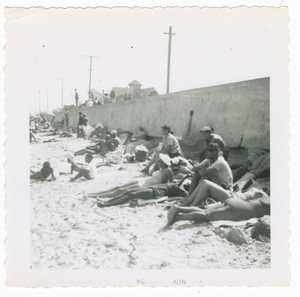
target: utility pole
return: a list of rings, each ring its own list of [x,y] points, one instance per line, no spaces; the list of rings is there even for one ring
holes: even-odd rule
[[[170,77],[170,66],[171,50],[171,41],[172,35],[177,35],[174,33],[172,33],[172,26],[169,27],[169,31],[168,33],[164,32],[164,34],[168,34],[169,35],[169,39],[168,54],[168,61],[167,78],[167,94],[169,93]]]
[[[64,79],[58,79],[62,81],[61,94],[61,109],[63,109],[63,82],[66,80]]]
[[[48,88],[47,91],[47,113],[49,111],[48,108]]]
[[[90,59],[90,69],[87,69],[90,71],[89,80],[89,86],[88,97],[88,101],[90,97],[91,83],[91,79],[92,63],[92,58],[99,58],[101,57],[91,56],[93,55],[87,56],[88,55],[84,55],[82,56],[89,57]]]

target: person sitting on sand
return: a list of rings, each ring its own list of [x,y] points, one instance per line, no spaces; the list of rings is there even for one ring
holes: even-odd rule
[[[167,154],[172,158],[177,157],[181,155],[181,149],[179,143],[177,139],[170,131],[171,131],[170,127],[169,127],[165,125],[161,127],[161,131],[163,136],[163,144],[161,149],[158,148],[155,152],[152,158],[148,164],[142,171],[142,172],[147,173],[152,165],[154,164],[153,168],[150,174],[150,175],[157,170],[158,166],[159,154],[162,153]]]
[[[247,201],[240,200],[239,198],[231,198],[227,200],[222,204],[218,207],[210,209],[204,210],[194,206],[195,207],[175,206],[177,205],[172,206],[167,216],[168,221],[166,227],[168,227],[178,221],[184,220],[203,221],[208,221],[229,220],[236,221],[247,220],[253,218],[259,218],[265,215],[270,215],[270,197],[264,197],[255,200]]]
[[[200,132],[204,138],[207,146],[212,143],[217,143],[219,146],[223,156],[225,160],[227,160],[229,155],[229,149],[226,144],[222,137],[216,134],[212,133],[212,129],[211,128],[206,126],[201,129]],[[201,163],[205,158],[206,149],[201,151],[200,150],[199,158]]]
[[[194,173],[190,187],[188,196],[192,196],[191,195],[198,185],[200,180],[209,180],[222,187],[225,189],[231,189],[233,185],[233,179],[232,172],[229,165],[222,156],[219,156],[220,149],[217,143],[209,144],[206,150],[206,160],[205,160],[199,164],[194,165],[193,169]]]
[[[93,146],[90,146],[86,147],[86,149],[81,150],[74,153],[75,156],[80,155],[82,155],[86,153],[93,154],[99,154],[103,156],[105,156],[108,152],[113,151],[115,151],[118,146],[120,142],[120,140],[117,136],[117,131],[113,130],[112,130],[106,138],[106,140],[101,140],[100,142]]]
[[[181,203],[182,206],[198,206],[203,202],[209,197],[217,201],[224,202],[230,198],[237,198],[241,200],[250,200],[259,198],[264,195],[262,191],[253,189],[254,190],[243,193],[239,192],[233,192],[229,190],[225,190],[224,188],[217,184],[208,180],[202,180],[197,187],[190,196],[187,196]]]
[[[46,181],[56,180],[55,176],[54,175],[54,171],[51,167],[50,163],[48,162],[44,162],[43,165],[42,169],[40,171],[36,171],[30,170],[30,171],[32,174],[30,176],[31,179],[38,179],[42,181],[48,180]],[[51,177],[51,178],[48,177],[52,176]]]
[[[186,197],[187,192],[179,187],[176,183],[168,183],[164,184],[161,184],[135,190],[135,189],[124,195],[124,194],[119,198],[116,197],[108,200],[109,201],[98,201],[97,206],[102,208],[112,206],[124,204],[128,202],[133,199],[141,199],[146,200],[164,197],[166,196],[171,197]]]
[[[75,159],[71,160],[68,157],[68,162],[71,163],[71,172],[72,174],[74,170],[75,171],[79,173],[74,177],[69,180],[72,182],[81,177],[83,177],[87,179],[88,180],[94,179],[96,177],[97,173],[97,171],[95,163],[93,159],[93,155],[89,154],[86,154],[85,159],[85,163],[86,161],[87,165],[79,165],[73,160]]]
[[[105,138],[106,130],[102,124],[100,123],[98,123],[95,128],[88,137],[88,139],[91,139],[95,137],[99,140]]]
[[[160,157],[159,164],[160,170],[155,172],[152,176],[144,180],[136,180],[112,189],[100,192],[94,193],[88,193],[87,195],[88,197],[109,198],[114,197],[115,201],[116,200],[127,195],[133,191],[137,190],[141,188],[146,188],[152,186],[152,185],[169,183],[173,182],[174,179],[172,170],[170,166],[171,164],[170,157],[165,154],[159,154],[159,159]]]

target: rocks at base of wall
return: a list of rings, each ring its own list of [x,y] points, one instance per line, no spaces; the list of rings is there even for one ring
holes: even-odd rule
[[[250,181],[255,179],[255,176],[251,173],[249,172],[247,173],[241,177],[238,181],[234,183],[234,190],[237,186],[239,190],[242,190],[248,182],[249,184],[250,182]]]
[[[146,138],[148,134],[145,128],[141,127],[136,127],[138,128],[134,129],[133,134],[133,138],[140,140],[138,139],[144,139]]]
[[[249,169],[250,172],[258,178],[261,177],[270,177],[270,152],[259,157],[255,162]]]
[[[250,148],[248,151],[248,155],[247,159],[251,164],[251,165],[255,163],[259,158],[266,154],[267,154],[266,151],[259,149]]]
[[[270,216],[264,216],[264,217],[259,219],[258,221],[253,227],[251,231],[251,237],[257,240],[265,242],[270,240]]]
[[[239,180],[246,174],[250,171],[249,170],[247,167],[243,166],[242,166],[237,169],[233,171],[233,183],[237,182]]]
[[[229,241],[235,244],[241,245],[242,244],[248,244],[248,242],[245,235],[240,229],[232,228],[226,233],[224,237]]]

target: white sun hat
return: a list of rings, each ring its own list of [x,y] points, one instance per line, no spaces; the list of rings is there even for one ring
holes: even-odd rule
[[[165,154],[160,153],[159,156],[159,157],[163,163],[164,163],[168,166],[172,165],[171,164],[171,161],[169,156]]]
[[[70,154],[67,154],[67,159],[69,159],[72,163],[74,161],[75,157],[72,153],[68,153]]]

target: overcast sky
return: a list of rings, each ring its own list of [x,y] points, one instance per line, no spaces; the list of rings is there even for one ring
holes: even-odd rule
[[[31,112],[38,110],[39,91],[41,98],[41,111],[47,108],[47,89],[49,100],[49,110],[60,107],[62,80],[64,78],[63,104],[74,104],[74,88],[78,90],[80,99],[83,103],[87,98],[89,79],[89,58],[83,55],[92,55],[99,58],[93,58],[91,88],[109,93],[113,87],[126,87],[132,80],[137,80],[142,84],[142,88],[153,87],[161,94],[166,93],[168,42],[168,35],[162,34],[171,26],[176,35],[172,37],[170,92],[241,81],[274,75],[278,70],[273,52],[279,57],[284,52],[277,50],[278,44],[277,35],[282,29],[282,18],[286,17],[277,9],[242,8],[234,9],[163,8],[147,9],[130,9],[124,8],[104,9],[20,9],[7,11],[6,36],[7,40],[6,51],[7,64],[6,68],[7,82],[10,98],[22,98],[28,101]]]

